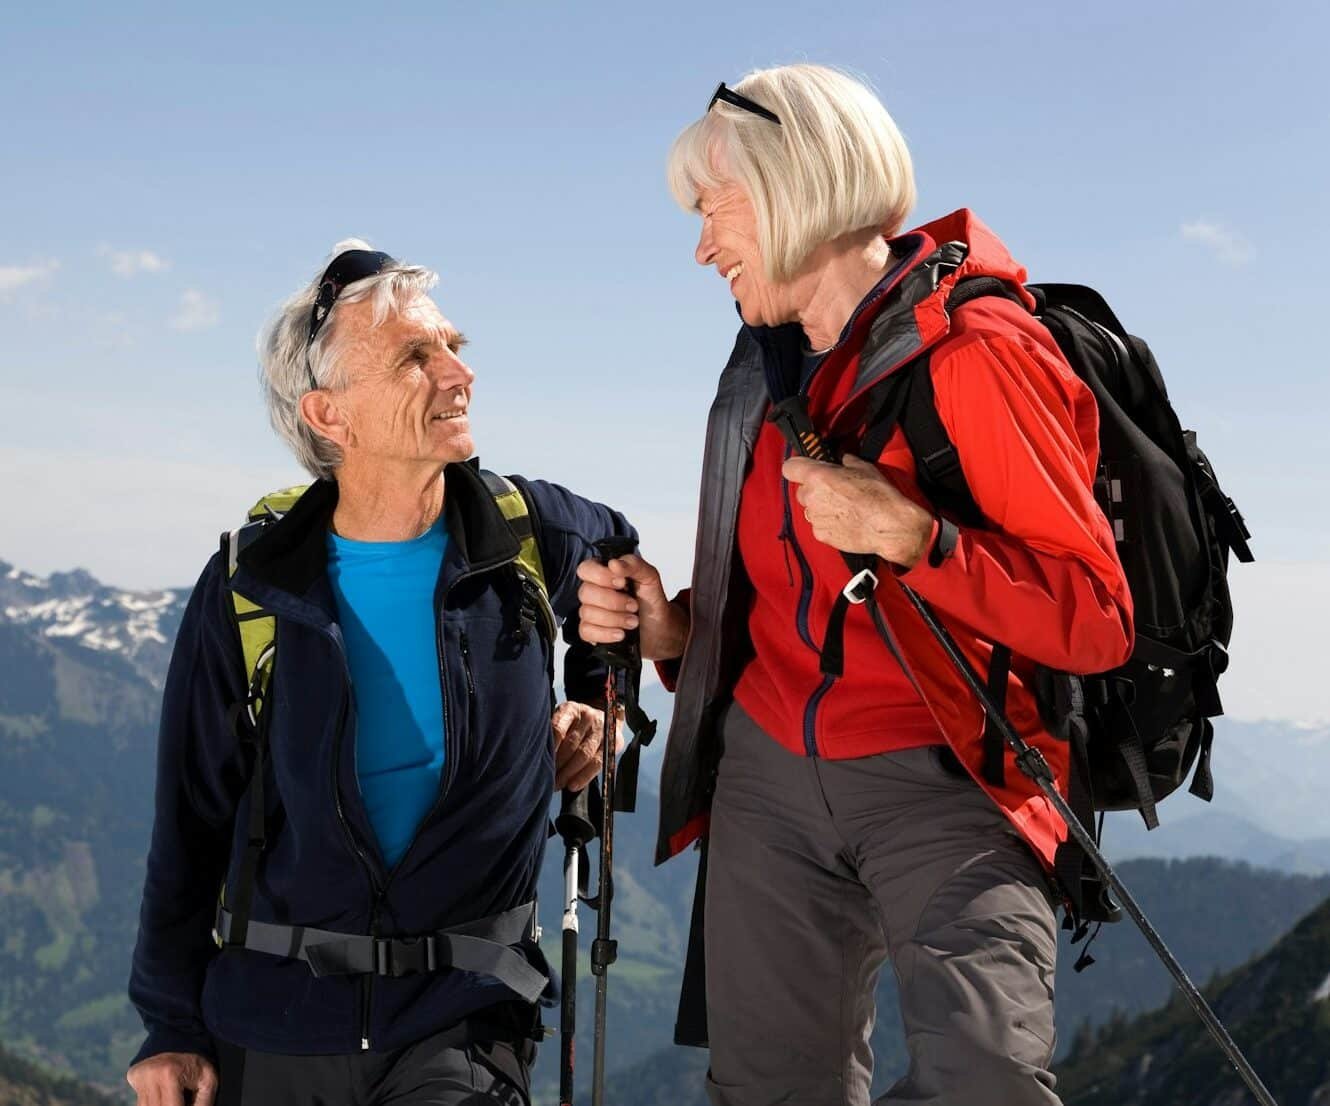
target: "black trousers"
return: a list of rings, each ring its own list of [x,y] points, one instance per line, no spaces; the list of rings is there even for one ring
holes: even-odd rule
[[[502,1042],[458,1043],[455,1031],[447,1030],[398,1050],[323,1056],[273,1054],[248,1050],[217,1039],[220,1086],[216,1106],[529,1106],[529,1049]]]

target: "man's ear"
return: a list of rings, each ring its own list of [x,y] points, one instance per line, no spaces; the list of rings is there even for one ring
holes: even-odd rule
[[[304,393],[299,402],[299,411],[302,419],[314,432],[344,449],[348,446],[352,435],[350,422],[331,394],[321,390]]]

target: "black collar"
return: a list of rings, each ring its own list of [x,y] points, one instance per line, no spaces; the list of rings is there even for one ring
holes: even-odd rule
[[[313,483],[281,520],[266,527],[261,535],[240,552],[238,561],[256,580],[302,597],[327,570],[326,534],[339,497],[336,481],[325,479]],[[485,485],[476,459],[445,466],[445,523],[466,567],[480,571],[513,560],[520,551],[520,544]]]

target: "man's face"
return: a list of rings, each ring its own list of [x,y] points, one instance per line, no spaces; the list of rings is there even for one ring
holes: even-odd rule
[[[475,376],[459,355],[465,340],[427,296],[419,296],[401,313],[392,313],[379,327],[372,326],[372,304],[367,300],[339,306],[337,324],[343,364],[349,380],[346,387],[331,394],[347,423],[346,457],[375,461],[429,461],[445,463],[465,460],[475,451],[467,415]]]
[[[698,195],[697,209],[702,218],[702,228],[695,254],[696,261],[703,266],[714,266],[721,277],[728,281],[731,292],[739,304],[741,316],[748,325],[777,325],[794,319],[788,288],[767,280],[759,244],[757,221],[752,203],[742,188],[731,182],[719,186],[702,189]]]

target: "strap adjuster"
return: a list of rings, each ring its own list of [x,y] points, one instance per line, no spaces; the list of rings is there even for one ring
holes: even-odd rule
[[[374,974],[381,976],[400,977],[408,975],[435,971],[437,967],[437,949],[436,934],[415,937],[395,938],[375,938],[373,948]]]
[[[842,590],[842,595],[851,603],[857,605],[864,603],[872,596],[879,582],[879,578],[871,568],[864,568],[853,576]]]

